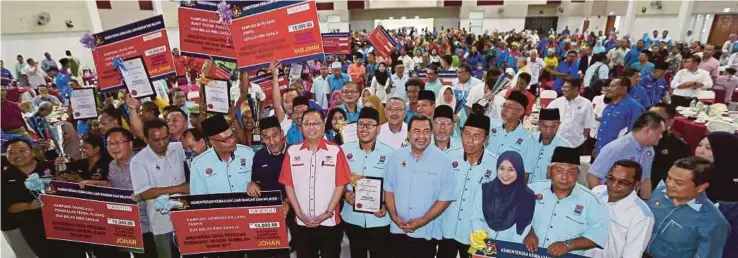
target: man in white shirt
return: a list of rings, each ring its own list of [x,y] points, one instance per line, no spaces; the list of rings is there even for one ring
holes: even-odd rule
[[[46,82],[44,78],[44,73],[42,69],[40,69],[39,65],[36,61],[31,58],[27,59],[27,65],[23,69],[23,73],[27,76],[29,84],[32,89],[37,90],[39,85],[46,85]]]
[[[671,82],[671,87],[673,90],[672,101],[672,105],[679,106],[688,107],[693,99],[697,98],[700,90],[703,89],[710,89],[714,85],[710,75],[707,71],[697,68],[701,61],[701,58],[697,55],[692,55],[684,58],[684,68],[677,72]]]
[[[326,80],[328,73],[327,64],[321,64],[320,69],[320,76],[314,78],[312,83],[312,87],[310,93],[314,95],[313,98],[322,108],[326,109],[329,107],[328,94],[330,94],[330,88]]]
[[[157,249],[157,253],[166,255],[162,257],[179,257],[177,249],[173,244],[173,226],[169,215],[161,213],[154,208],[155,200],[161,195],[184,194],[189,194],[189,185],[186,181],[185,172],[185,167],[186,156],[182,144],[178,142],[169,142],[170,135],[167,123],[160,119],[155,119],[144,123],[143,127],[144,133],[149,145],[131,159],[131,178],[134,192],[136,197],[147,202],[147,212]]]
[[[528,66],[530,70],[531,77],[531,81],[528,90],[535,95],[539,86],[539,78],[542,71],[545,66],[543,59],[539,57],[536,49],[532,49],[534,50],[529,51]]]
[[[263,108],[261,104],[266,100],[266,96],[261,87],[257,84],[250,82],[249,76],[247,72],[241,72],[239,76],[240,79],[233,84],[230,89],[230,93],[231,103],[235,104],[237,100],[241,97],[241,93],[245,90],[247,84],[251,86],[247,89],[252,100],[256,101],[256,107]]]
[[[398,61],[403,64],[405,68],[404,73],[405,75],[409,75],[409,70],[414,70],[415,64],[413,60],[404,48],[401,52],[402,55],[398,58]]]
[[[579,90],[579,81],[566,81],[562,87],[563,96],[552,101],[547,107],[549,109],[558,109],[561,117],[561,124],[559,128],[559,134],[563,137],[576,148],[583,154],[583,145],[593,128],[596,128],[596,122],[592,102],[578,94]]]
[[[640,186],[639,178],[641,177],[642,169],[638,162],[626,159],[617,161],[613,164],[606,178],[606,185],[601,185],[592,189],[592,193],[596,195],[606,205],[611,222],[608,240],[605,246],[588,250],[587,255],[591,257],[601,258],[620,257],[641,257],[647,246],[651,237],[655,220],[653,215],[647,204],[639,198],[636,191]]]
[[[392,87],[391,91],[389,95],[393,97],[398,97],[402,99],[407,101],[407,95],[405,85],[409,79],[409,75],[405,71],[405,66],[399,63],[395,68],[395,74],[391,75]]]
[[[387,103],[385,111],[386,111],[388,122],[382,125],[379,133],[377,137],[377,140],[391,147],[396,150],[406,145],[408,130],[407,125],[404,121],[407,114],[406,102],[402,99],[398,98],[391,98]]]
[[[499,70],[491,70],[485,83],[475,85],[469,92],[465,106],[467,115],[471,114],[474,110],[474,105],[479,103],[478,107],[483,109],[482,111],[484,115],[488,116],[491,120],[500,122],[502,117],[501,113],[502,111],[502,107],[506,101],[501,94],[492,94],[490,84],[496,83],[498,76],[502,76]]]
[[[473,86],[484,83],[478,79],[471,76],[472,70],[473,71],[470,65],[466,63],[460,65],[457,71],[458,78],[454,79],[451,86],[456,90],[469,91]]]

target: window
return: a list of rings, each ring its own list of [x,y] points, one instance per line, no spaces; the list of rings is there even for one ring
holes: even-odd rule
[[[571,0],[572,3],[585,3],[585,0]]]
[[[364,1],[347,1],[347,6],[349,10],[355,10],[353,9],[361,10],[365,9],[364,5]]]
[[[561,4],[562,1],[560,0],[547,0],[547,4]]]
[[[504,1],[480,1],[478,0],[477,2],[477,6],[488,6],[503,5],[504,3]]]
[[[97,8],[100,9],[112,9],[111,1],[96,1]]]
[[[316,2],[317,10],[334,10],[334,3],[332,2]]]
[[[150,0],[146,0],[148,1],[138,1],[139,9],[142,10],[154,10],[153,6],[153,2]]]

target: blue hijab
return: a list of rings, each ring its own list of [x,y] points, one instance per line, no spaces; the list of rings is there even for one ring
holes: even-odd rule
[[[535,197],[532,191],[527,186],[525,182],[525,175],[522,157],[517,153],[513,151],[506,151],[499,156],[497,163],[497,169],[503,161],[508,160],[513,166],[517,174],[517,179],[512,183],[508,185],[504,184],[497,178],[482,185],[483,215],[488,226],[495,231],[503,231],[508,229],[515,225],[518,235],[522,235],[526,227],[531,224],[535,207]]]

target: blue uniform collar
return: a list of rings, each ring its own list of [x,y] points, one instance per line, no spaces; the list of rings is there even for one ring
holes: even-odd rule
[[[266,149],[268,154],[274,156],[279,156],[285,153],[286,153],[287,145],[285,142],[284,145],[282,149],[279,153],[273,153],[269,148],[265,146]]]
[[[484,151],[485,151],[483,147],[482,152],[482,153],[480,157],[476,163],[477,164],[472,164],[475,165],[480,165],[482,162],[485,155]],[[465,151],[463,155],[463,160],[466,161],[467,161],[467,154]]]
[[[698,202],[697,198],[693,199],[686,204],[687,205],[694,210],[698,212],[699,212],[702,206],[702,204]],[[664,195],[665,199],[670,200],[672,199],[667,195],[666,194],[666,188],[665,186],[662,190],[662,191]],[[703,192],[702,194],[704,194]]]
[[[636,150],[640,152],[644,150],[646,147],[641,146],[636,140],[634,137],[632,132],[625,135],[626,139],[627,142],[628,140],[628,145],[632,145],[635,146]]]

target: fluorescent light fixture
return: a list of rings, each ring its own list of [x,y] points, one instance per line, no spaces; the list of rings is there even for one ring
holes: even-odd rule
[[[724,7],[723,12],[727,12],[726,13],[731,11],[731,8],[725,8]]]
[[[395,18],[393,17],[389,17],[390,20],[393,20]]]
[[[418,19],[419,19],[419,16],[416,16],[413,18]]]
[[[613,12],[609,12],[610,17],[611,16],[616,14]]]
[[[406,19],[406,17],[404,16],[402,16],[401,19]]]

